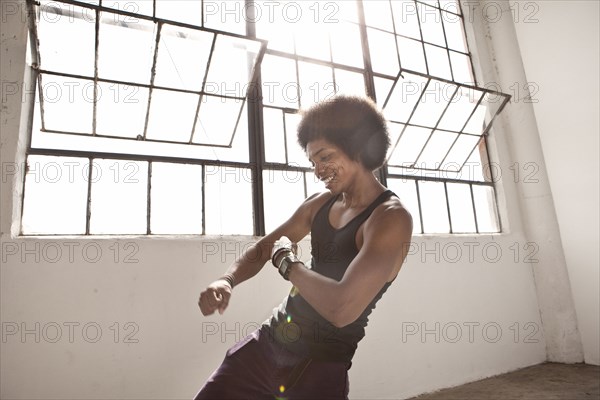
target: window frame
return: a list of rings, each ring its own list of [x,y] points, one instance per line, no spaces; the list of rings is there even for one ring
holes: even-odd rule
[[[262,103],[262,79],[261,66],[264,55],[276,55],[317,64],[325,64],[333,68],[337,67],[362,73],[364,79],[366,95],[376,101],[375,77],[394,78],[373,71],[367,34],[367,28],[362,0],[356,0],[357,11],[364,65],[362,69],[297,55],[289,54],[267,48],[266,41],[257,37],[255,19],[251,14],[246,19],[246,35],[240,35],[201,26],[202,30],[260,41],[264,43],[256,63],[253,77],[249,84],[255,91],[251,96],[249,92],[244,100],[247,108],[249,162],[221,161],[217,160],[110,152],[101,152],[35,148],[31,146],[32,128],[28,131],[26,157],[32,155],[86,157],[90,163],[95,159],[105,159],[148,162],[148,186],[151,181],[152,162],[201,165],[202,169],[202,178],[205,183],[206,167],[217,167],[247,169],[251,171],[252,183],[253,236],[263,236],[267,233],[265,229],[264,188],[263,175],[264,171],[290,171],[303,173],[305,195],[307,195],[306,175],[312,173],[312,168],[266,161],[263,109],[271,107]],[[472,234],[480,234],[477,222],[472,185],[490,186],[494,194],[494,206],[498,221],[498,232],[502,232],[502,220],[499,213],[495,176],[483,181],[445,178],[430,176],[417,176],[390,171],[386,164],[376,172],[378,178],[386,187],[389,180],[398,179],[414,181],[417,186],[417,198],[419,207],[420,233],[427,234],[424,229],[417,181],[443,182],[446,195],[446,204],[450,216],[450,202],[447,196],[447,183],[458,183],[470,185],[476,231]],[[462,7],[458,1],[466,45],[474,79],[473,86],[461,85],[503,97],[503,102],[489,122],[474,151],[483,146],[482,162],[490,162],[490,151],[487,137],[494,120],[510,100],[510,96],[497,91],[477,86],[476,64],[471,49],[469,34]],[[102,6],[102,0],[96,5],[70,0],[57,0],[61,3],[93,9],[97,17],[102,10],[126,17],[141,18],[161,25],[166,23],[186,28],[199,29],[194,25],[155,17],[156,3],[152,2],[154,11],[152,16],[137,14],[119,9]],[[36,82],[36,93],[41,97],[41,80],[37,77],[42,73],[53,73],[39,68],[37,51],[39,51],[35,21],[29,17],[29,31],[32,55],[32,82]],[[96,236],[90,230],[90,197],[92,180],[88,178],[88,188],[86,230],[84,236]],[[404,69],[400,66],[396,81],[406,72],[454,84],[458,83],[415,71]],[[150,232],[151,193],[149,188],[146,193],[148,211],[146,235],[161,235]],[[202,224],[202,235],[206,235],[205,222],[204,186],[203,185]],[[35,0],[26,0],[29,16],[35,15]],[[105,81],[111,83],[124,83],[98,78],[96,70],[95,75],[96,81]],[[20,230],[22,236],[46,236],[37,234],[23,234],[22,229],[22,214]],[[98,45],[98,22],[96,22],[96,49]],[[24,176],[24,189],[22,195],[22,202],[26,195],[25,188],[26,173]],[[414,0],[415,4],[431,5],[418,0]],[[33,109],[28,121],[30,126],[33,118]],[[246,5],[253,4],[253,0],[245,0]],[[35,108],[35,94],[31,99]],[[450,220],[450,234],[454,234]],[[248,12],[253,12],[253,7],[247,7]],[[62,74],[71,77],[78,77],[72,74]],[[202,11],[206,0],[202,0]]]

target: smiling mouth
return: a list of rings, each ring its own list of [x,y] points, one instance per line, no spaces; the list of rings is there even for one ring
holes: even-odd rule
[[[326,178],[322,179],[322,183],[323,181],[326,185],[328,184],[335,178],[335,174],[333,174]]]

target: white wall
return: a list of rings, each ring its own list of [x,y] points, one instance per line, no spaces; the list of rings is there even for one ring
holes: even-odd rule
[[[190,398],[222,359],[226,348],[267,317],[289,289],[274,270],[266,267],[256,279],[237,287],[227,314],[202,318],[195,305],[199,291],[228,265],[251,238],[196,238],[180,239],[158,238],[14,238],[10,233],[14,216],[19,214],[20,181],[3,174],[0,224],[2,255],[0,304],[2,325],[0,377],[0,397],[9,399],[78,398],[137,399],[141,398],[170,399]],[[511,231],[495,236],[416,237],[409,257],[398,278],[373,313],[366,339],[360,344],[351,372],[351,398],[402,398],[546,361],[546,342],[541,323],[532,267],[525,259],[529,254],[524,248],[529,241],[520,228],[521,219],[514,182],[508,179],[499,186],[505,221],[510,216]],[[21,98],[14,94],[3,101],[0,119],[2,170],[22,157],[25,129],[21,129]],[[25,27],[22,18],[9,16],[2,26],[2,82],[23,82]],[[497,137],[500,158],[507,157],[505,139]]]
[[[543,1],[533,3],[537,7],[527,10],[531,18],[519,20],[515,25],[528,82],[538,90],[533,96],[534,108],[554,200],[576,308],[579,328],[582,338],[586,362],[598,365],[600,361],[600,310],[599,203],[599,166],[600,131],[598,113],[600,108],[599,95],[600,3],[593,1]]]

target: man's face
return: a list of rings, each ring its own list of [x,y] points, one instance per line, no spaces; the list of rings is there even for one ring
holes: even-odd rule
[[[320,180],[324,182],[327,189],[334,193],[341,193],[350,184],[358,166],[358,163],[352,160],[339,148],[325,139],[316,139],[307,143],[306,151],[308,157],[315,169],[315,176]]]

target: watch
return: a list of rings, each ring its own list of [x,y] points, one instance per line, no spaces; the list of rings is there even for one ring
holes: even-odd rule
[[[295,263],[301,262],[296,256],[295,254],[290,252],[292,254],[288,254],[282,259],[278,268],[278,271],[282,277],[286,280],[289,280],[289,275],[291,268],[292,264]]]

